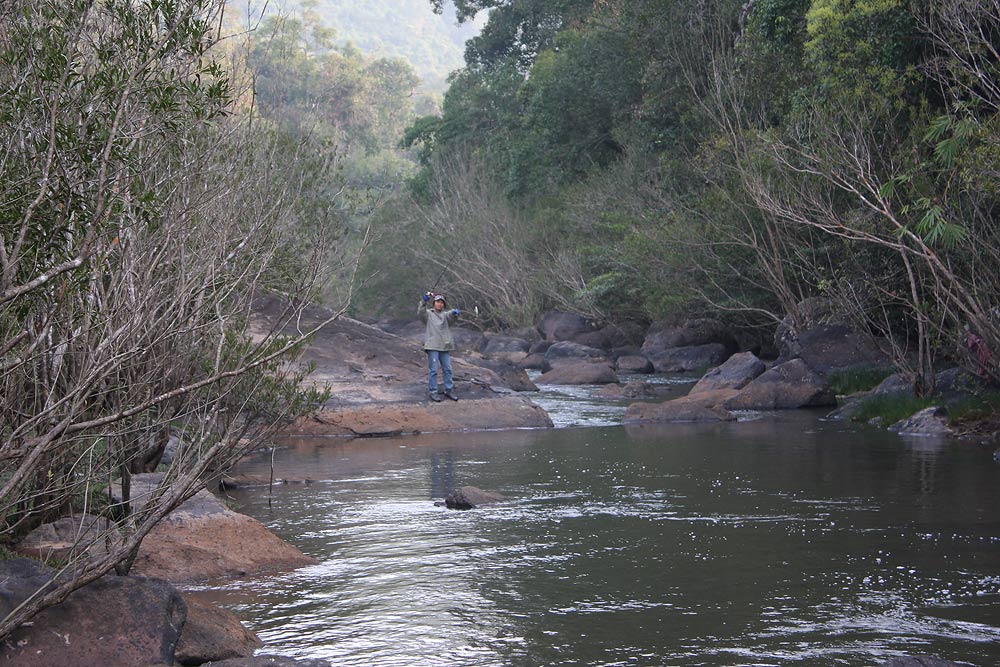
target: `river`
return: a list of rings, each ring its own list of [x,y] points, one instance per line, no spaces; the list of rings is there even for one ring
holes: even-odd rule
[[[1000,469],[983,446],[928,439],[904,439],[877,429],[825,421],[805,411],[774,414],[730,424],[568,428],[458,434],[370,440],[309,439],[289,442],[273,454],[277,476],[315,481],[231,492],[234,505],[320,561],[318,565],[271,577],[209,585],[199,593],[232,610],[267,643],[267,653],[325,658],[340,666],[529,666],[552,665],[692,666],[807,665],[876,666],[895,654],[931,654],[984,667],[1000,664]],[[463,513],[435,506],[448,489],[468,484],[505,493],[509,501]],[[247,462],[243,472],[266,475],[269,458]]]

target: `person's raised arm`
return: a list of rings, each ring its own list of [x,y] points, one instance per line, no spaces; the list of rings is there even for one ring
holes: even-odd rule
[[[427,310],[426,305],[431,297],[431,292],[426,292],[418,303],[417,314],[422,323],[427,323]]]

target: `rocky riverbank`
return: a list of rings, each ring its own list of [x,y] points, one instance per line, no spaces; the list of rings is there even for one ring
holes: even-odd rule
[[[632,402],[623,416],[626,423],[731,421],[741,412],[838,406],[829,378],[838,371],[890,366],[878,345],[842,324],[828,322],[814,303],[815,317],[794,327],[787,321],[777,328],[771,360],[741,348],[736,336],[717,320],[702,318],[640,326],[599,327],[575,314],[550,312],[533,329],[489,334],[458,326],[454,369],[459,402],[431,403],[426,399],[425,358],[420,345],[422,330],[415,322],[382,323],[382,328],[343,317],[317,334],[300,359],[315,369],[308,381],[329,390],[329,400],[315,413],[288,426],[289,435],[363,437],[467,430],[552,427],[551,418],[529,398],[538,388],[525,371],[538,369],[537,384],[604,385],[595,395]],[[108,667],[144,665],[325,665],[324,661],[296,661],[253,655],[261,642],[231,614],[201,602],[176,586],[311,565],[315,561],[269,533],[258,521],[230,510],[205,489],[168,516],[144,541],[129,577],[108,576],[80,590],[18,630],[0,646],[0,659],[28,667],[72,664]],[[18,553],[31,557],[0,562],[0,616],[5,615],[55,573],[40,561],[59,561],[82,534],[102,534],[100,519],[83,514],[40,527],[20,543]],[[942,401],[890,427],[903,434],[956,435],[946,418],[945,406],[983,387],[976,379],[954,368],[938,377]],[[852,418],[870,398],[904,394],[910,389],[900,376],[891,376],[875,389],[843,401],[833,417]],[[701,375],[686,395],[665,400],[655,386],[636,378],[653,372]],[[277,296],[259,299],[252,323],[258,333],[269,331],[283,305]],[[133,480],[134,503],[156,488],[160,478],[142,474]],[[303,330],[329,316],[322,308],[310,308],[296,326]],[[100,539],[90,546],[100,555]]]

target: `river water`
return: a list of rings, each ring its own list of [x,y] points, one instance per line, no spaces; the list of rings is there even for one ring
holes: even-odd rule
[[[315,481],[231,492],[235,508],[253,516],[321,562],[291,573],[209,586],[200,593],[232,610],[266,642],[266,653],[326,658],[339,666],[499,666],[582,665],[662,666],[810,665],[875,666],[898,654],[930,654],[983,667],[1000,666],[1000,470],[987,447],[925,439],[906,440],[879,430],[822,421],[818,414],[791,411],[730,424],[570,428],[458,434],[370,440],[302,439],[275,451],[275,475]],[[466,484],[507,494],[503,504],[458,513],[434,505],[449,489]],[[267,475],[268,457],[247,463],[244,472]]]

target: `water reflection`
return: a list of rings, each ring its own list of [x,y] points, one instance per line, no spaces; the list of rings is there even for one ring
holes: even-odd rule
[[[263,581],[237,582],[208,592],[241,615],[269,643],[269,652],[329,658],[336,665],[838,665],[866,667],[897,653],[932,653],[978,665],[1000,664],[1000,538],[998,472],[986,451],[954,444],[910,443],[876,430],[858,432],[805,415],[777,415],[746,423],[485,433],[367,441],[300,442],[275,454],[279,477],[321,479],[317,484],[279,487],[271,513],[261,492],[239,492],[241,507],[322,561],[321,565]],[[512,501],[474,512],[449,512],[428,502],[465,483],[505,492]],[[248,465],[248,474],[264,469],[264,461]]]

